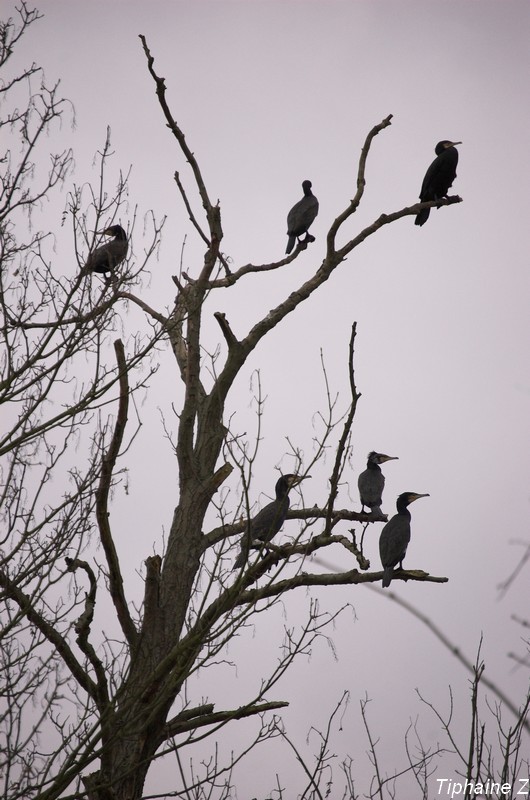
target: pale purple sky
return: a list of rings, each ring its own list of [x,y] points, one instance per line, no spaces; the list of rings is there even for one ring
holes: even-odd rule
[[[530,7],[527,2],[272,1],[268,2],[67,2],[44,0],[38,5],[46,17],[27,34],[17,58],[38,61],[76,107],[76,128],[64,125],[58,140],[75,148],[76,183],[98,179],[93,157],[111,126],[116,170],[132,167],[130,205],[168,217],[163,244],[145,300],[163,311],[176,293],[170,276],[178,271],[182,241],[186,235],[185,269],[196,275],[202,251],[182,207],[172,176],[178,168],[191,190],[190,174],[161,117],[137,34],[145,33],[159,74],[166,77],[169,103],[201,165],[211,197],[220,199],[225,236],[223,248],[237,266],[279,260],[286,246],[286,213],[301,195],[301,180],[311,178],[321,209],[311,231],[318,239],[286,270],[254,279],[212,297],[206,315],[206,340],[211,353],[222,339],[211,314],[222,309],[238,337],[316,269],[324,253],[326,229],[354,194],[358,154],[368,130],[392,112],[394,124],[376,138],[369,158],[365,200],[343,235],[351,235],[380,215],[416,202],[423,175],[439,139],[462,140],[455,190],[465,202],[436,212],[422,229],[410,217],[389,226],[354,252],[323,287],[261,345],[231,400],[235,427],[251,432],[254,424],[248,387],[252,369],[259,368],[267,401],[262,444],[251,494],[253,502],[272,492],[276,465],[293,466],[285,457],[287,436],[311,456],[314,412],[326,408],[319,353],[322,349],[332,393],[340,392],[340,408],[348,406],[347,355],[351,322],[357,320],[356,378],[361,397],[355,424],[350,490],[357,509],[356,479],[371,448],[399,456],[384,469],[387,479],[383,508],[391,515],[397,494],[408,489],[432,495],[412,505],[413,526],[406,566],[450,577],[448,585],[397,583],[394,591],[423,610],[473,660],[481,634],[488,675],[519,702],[529,674],[514,670],[506,652],[524,649],[511,613],[528,614],[528,571],[501,602],[496,589],[522,555],[513,539],[528,541],[529,480],[529,163]],[[442,739],[436,723],[418,704],[415,687],[435,703],[446,703],[449,682],[460,702],[468,698],[467,674],[423,627],[397,607],[360,587],[319,593],[322,610],[352,603],[332,632],[338,660],[323,643],[273,694],[292,701],[285,716],[290,735],[303,745],[309,725],[321,725],[345,688],[351,692],[351,705],[336,747],[356,758],[361,781],[368,773],[357,710],[359,698],[371,696],[370,711],[388,772],[405,764],[402,737],[410,719],[420,713],[427,745]],[[130,564],[130,579],[169,526],[174,502],[171,454],[160,429],[158,406],[168,410],[176,382],[171,359],[164,356],[160,390],[141,410],[144,425],[137,446],[142,458],[131,473],[132,494],[116,498],[117,544]],[[239,664],[237,673],[226,667],[224,692],[205,674],[196,691],[223,708],[242,702],[241,687],[251,686],[257,665],[270,656],[271,633],[285,621],[278,612],[270,620],[260,614],[255,630],[228,653]],[[238,775],[239,798],[260,796],[256,787],[280,765],[273,747]],[[49,226],[59,230],[61,270],[76,269],[68,231],[59,229],[63,199],[47,208]],[[330,458],[303,488],[306,505],[325,501]],[[299,620],[310,599],[295,594],[284,602],[288,622]],[[377,570],[377,525],[364,544]],[[168,784],[154,776],[149,788],[164,792]],[[228,732],[237,742],[243,728],[235,725]],[[141,223],[133,246],[141,252]],[[295,523],[289,523],[282,535],[295,534]],[[338,505],[350,502],[344,489]]]

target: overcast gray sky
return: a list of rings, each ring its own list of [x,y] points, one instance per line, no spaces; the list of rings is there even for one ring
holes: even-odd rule
[[[196,275],[202,251],[183,210],[172,178],[175,168],[190,177],[159,112],[138,36],[145,33],[159,74],[166,77],[169,102],[201,166],[211,197],[220,198],[225,236],[223,248],[237,266],[279,260],[286,246],[286,213],[301,195],[301,180],[310,178],[321,209],[312,231],[317,240],[286,270],[263,276],[213,298],[206,319],[216,310],[225,311],[237,336],[317,268],[324,253],[326,228],[353,196],[359,150],[369,129],[392,112],[393,124],[374,141],[368,164],[366,198],[344,233],[350,235],[380,215],[414,203],[438,139],[462,140],[455,190],[465,202],[433,213],[422,229],[409,217],[389,226],[355,251],[324,287],[261,346],[251,367],[259,367],[267,401],[262,444],[251,496],[273,492],[275,465],[288,466],[286,436],[311,454],[315,411],[326,406],[319,354],[322,350],[331,387],[345,410],[348,401],[347,356],[350,327],[357,320],[356,377],[361,398],[355,423],[350,489],[357,508],[356,479],[371,448],[400,457],[386,466],[385,512],[393,513],[396,495],[407,490],[431,493],[412,507],[413,529],[406,565],[449,577],[448,585],[398,583],[393,590],[428,614],[473,659],[481,635],[488,674],[518,702],[529,674],[513,668],[506,652],[524,649],[511,613],[528,613],[528,571],[501,602],[496,589],[523,553],[513,540],[529,541],[529,330],[528,209],[530,118],[530,6],[525,2],[432,2],[360,1],[72,2],[44,0],[37,5],[46,16],[24,39],[18,58],[43,64],[49,82],[61,77],[62,92],[75,105],[76,129],[64,126],[60,136],[75,149],[77,183],[98,178],[93,158],[111,126],[115,169],[132,167],[130,206],[168,216],[164,241],[145,299],[162,310],[170,303],[185,235],[184,267]],[[461,702],[468,696],[467,675],[428,632],[396,606],[361,587],[320,593],[321,607],[331,610],[352,603],[333,631],[337,660],[324,643],[275,692],[292,700],[286,717],[289,733],[303,744],[309,725],[321,725],[345,688],[351,692],[351,705],[336,750],[355,756],[361,778],[368,774],[356,705],[367,692],[387,771],[404,766],[403,732],[420,711],[427,745],[442,738],[435,721],[420,708],[414,689],[446,707],[449,682]],[[118,539],[133,574],[169,525],[174,499],[162,465],[171,458],[160,429],[157,406],[174,398],[150,399],[142,411],[146,423],[138,443],[143,459],[132,472],[133,494],[115,499],[122,524]],[[257,660],[271,657],[269,627],[284,625],[280,613],[270,619],[260,618],[253,637],[235,644],[229,657],[238,659],[238,673],[226,667],[226,686],[199,684],[197,690],[224,708],[236,703],[242,686],[251,686]],[[240,798],[258,796],[257,782],[280,766],[272,748],[237,776]],[[241,379],[231,409],[241,430],[252,429],[248,371]],[[329,461],[303,488],[306,505],[324,502]],[[292,596],[286,618],[297,620],[310,599]],[[379,525],[365,539],[376,569]],[[51,228],[60,229],[61,203],[47,208]],[[59,269],[71,273],[76,262],[67,258],[66,230]],[[211,352],[221,338],[216,324],[205,324]],[[146,536],[126,524],[141,519]],[[154,778],[150,788],[162,792],[168,785]],[[158,517],[145,507],[155,498],[159,507]],[[176,385],[166,371],[161,390]],[[145,465],[151,452],[162,468]],[[141,224],[133,246],[141,250]],[[344,486],[339,505],[350,502]]]

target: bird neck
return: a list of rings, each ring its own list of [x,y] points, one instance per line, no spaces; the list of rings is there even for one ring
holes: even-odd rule
[[[290,487],[287,478],[281,478],[278,482],[275,488],[276,501],[282,501],[286,498],[288,498],[289,490],[290,492]]]
[[[275,501],[269,505],[275,509],[274,513],[275,517],[284,519],[289,509],[289,505],[290,505],[288,496],[281,497],[277,497]]]
[[[379,472],[381,472],[380,465],[375,462],[369,461],[367,464],[367,468],[374,471]]]
[[[405,517],[410,520],[411,518],[411,514],[407,506],[400,503],[397,504],[397,508],[398,514],[399,514]]]

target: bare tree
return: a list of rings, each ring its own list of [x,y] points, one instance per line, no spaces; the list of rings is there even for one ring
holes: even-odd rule
[[[372,570],[354,536],[336,532],[339,522],[384,521],[383,517],[335,507],[339,483],[348,458],[351,429],[358,397],[354,374],[354,324],[348,363],[352,403],[341,425],[332,403],[315,459],[332,443],[336,451],[329,477],[330,493],[324,506],[291,510],[287,518],[303,521],[294,542],[248,549],[241,569],[231,569],[251,514],[248,496],[253,455],[230,431],[228,405],[236,378],[265,337],[325,283],[353,249],[386,225],[428,207],[459,202],[458,198],[413,205],[382,216],[341,244],[343,226],[363,201],[367,160],[374,138],[392,124],[390,115],[369,132],[360,155],[355,196],[329,227],[325,256],[311,276],[245,333],[236,335],[224,313],[215,313],[225,355],[205,360],[201,340],[207,298],[292,263],[309,245],[301,242],[289,256],[273,263],[233,267],[222,250],[221,207],[212,201],[199,165],[167,103],[165,80],[157,75],[145,37],[140,38],[163,118],[190,170],[202,209],[200,218],[193,210],[195,203],[178,172],[174,175],[186,211],[204,247],[204,259],[193,275],[184,272],[173,279],[178,295],[169,311],[150,308],[137,289],[159,241],[163,224],[150,217],[150,232],[142,258],[129,257],[111,281],[100,281],[82,268],[99,232],[125,214],[127,175],[119,174],[114,191],[109,190],[110,139],[99,154],[100,172],[98,189],[72,187],[64,219],[71,219],[75,244],[75,275],[65,276],[50,254],[48,234],[32,232],[27,241],[19,239],[20,215],[35,209],[70,175],[71,151],[54,154],[43,183],[37,181],[45,135],[66,111],[57,86],[47,89],[36,66],[1,85],[5,101],[23,85],[30,88],[24,112],[8,111],[4,122],[23,149],[3,159],[3,190],[0,200],[2,344],[1,398],[6,411],[0,445],[2,459],[2,534],[0,556],[3,744],[0,765],[5,798],[87,797],[91,800],[134,800],[142,796],[146,775],[156,759],[181,750],[241,718],[254,717],[262,721],[256,741],[279,732],[277,717],[263,716],[287,705],[270,694],[281,676],[333,619],[314,603],[300,632],[287,634],[279,662],[252,697],[242,698],[238,708],[215,708],[211,702],[190,702],[189,679],[220,656],[239,629],[298,589],[379,582],[383,572]],[[127,595],[126,582],[110,518],[112,491],[121,478],[138,427],[130,422],[131,404],[138,392],[148,392],[154,369],[153,354],[169,341],[181,387],[174,451],[178,469],[178,494],[163,553],[145,556],[144,597],[138,609]],[[182,790],[185,796],[203,797],[204,787],[218,786],[220,798],[228,792],[230,769],[243,753],[228,766],[206,765]],[[18,22],[9,21],[2,27],[0,67],[5,68],[15,44],[39,15],[21,4]],[[308,557],[334,544],[343,546],[346,569],[341,573],[316,572]],[[220,490],[235,469],[240,476],[241,499],[235,508]],[[316,770],[307,774],[314,790],[326,770],[328,733],[324,733]],[[447,579],[416,570],[399,572],[395,579],[444,583]],[[113,634],[105,635],[93,618],[100,605],[113,615]],[[129,314],[143,315],[133,334],[127,334]],[[311,466],[297,453],[297,473],[306,474]],[[208,530],[207,515],[213,513],[219,524]],[[74,446],[84,457],[71,459]],[[38,738],[46,726],[46,743]]]

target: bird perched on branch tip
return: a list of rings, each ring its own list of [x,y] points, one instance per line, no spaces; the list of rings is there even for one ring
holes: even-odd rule
[[[384,572],[382,583],[383,588],[389,587],[392,579],[394,569],[399,563],[399,568],[403,569],[402,563],[405,556],[410,539],[411,527],[410,528],[411,515],[407,507],[417,499],[430,495],[411,492],[405,492],[398,497],[396,505],[398,513],[391,518],[384,526],[381,533],[379,543],[380,557]]]
[[[459,155],[455,146],[462,143],[443,140],[437,144],[435,149],[436,157],[427,170],[422,185],[419,198],[421,202],[436,200],[445,198],[456,177],[456,169]],[[420,211],[415,218],[415,224],[421,226],[426,222],[430,214],[430,207]]]
[[[302,185],[304,196],[300,201],[296,203],[290,211],[287,218],[287,229],[288,241],[286,250],[286,254],[290,253],[295,245],[296,239],[301,237],[305,233],[305,242],[312,242],[316,239],[307,232],[318,213],[319,206],[317,198],[313,195],[311,190],[312,184],[310,180],[304,180]]]

